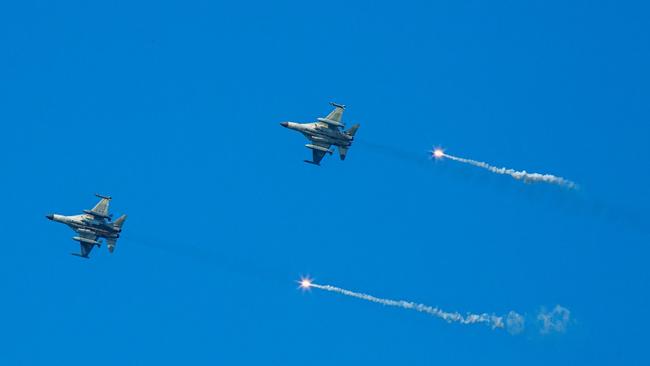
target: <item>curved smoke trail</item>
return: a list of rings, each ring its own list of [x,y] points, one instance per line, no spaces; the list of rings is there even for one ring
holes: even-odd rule
[[[337,293],[352,297],[388,306],[398,307],[406,309],[414,310],[432,315],[442,319],[448,322],[454,322],[462,324],[470,324],[483,323],[492,327],[492,329],[505,327],[503,317],[485,313],[479,314],[468,314],[464,316],[457,312],[446,312],[438,308],[406,301],[402,300],[395,300],[379,298],[363,293],[359,293],[329,285],[322,285],[316,284],[308,280],[303,279],[301,282],[301,287],[306,289],[310,288],[314,288]]]
[[[559,185],[572,189],[578,188],[577,184],[564,178],[549,174],[530,173],[525,171],[517,171],[512,169],[496,167],[484,162],[459,157],[447,154],[438,149],[433,151],[433,157],[438,158],[448,158],[448,159],[482,168],[497,174],[508,175],[515,179],[524,181],[525,182],[541,182]]]

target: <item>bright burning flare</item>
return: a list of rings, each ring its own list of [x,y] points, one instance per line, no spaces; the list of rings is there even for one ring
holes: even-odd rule
[[[439,159],[443,158],[445,155],[444,151],[441,148],[437,148],[433,150],[432,154],[434,158]]]
[[[300,279],[299,284],[300,288],[305,290],[309,289],[312,285],[312,280],[309,278],[301,278],[301,281]]]

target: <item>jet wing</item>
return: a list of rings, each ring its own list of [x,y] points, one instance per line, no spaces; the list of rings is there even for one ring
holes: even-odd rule
[[[326,118],[318,118],[317,120],[322,123],[326,125],[331,129],[336,129],[340,127],[344,127],[342,120],[342,116],[345,106],[334,103],[330,103],[335,107],[333,111],[328,114]]]
[[[312,161],[305,160],[305,162],[310,163],[316,165],[320,165],[320,163],[323,158],[328,152],[329,149],[331,145],[329,144],[317,142],[312,142],[314,143],[312,144],[316,146],[307,145],[312,151]]]
[[[83,232],[78,232],[79,236],[74,238],[72,238],[80,242],[80,254],[74,253],[70,253],[73,255],[85,258],[89,258],[89,255],[95,245],[97,245],[97,236],[91,233]]]
[[[110,218],[109,211],[109,203],[111,199],[110,197],[98,196],[102,199],[90,210],[84,210],[85,213],[99,218]]]
[[[312,163],[316,165],[320,165],[320,161],[322,160],[326,153],[322,151],[318,150],[312,150],[313,155],[311,163]]]
[[[84,243],[80,243],[80,252],[79,254],[75,253],[70,253],[73,255],[85,258],[89,258],[89,255],[92,250],[93,246],[94,245]]]
[[[340,105],[335,105],[334,104],[335,108],[332,112],[330,112],[326,118],[326,119],[337,122],[342,123],[342,116],[344,109],[344,107]]]

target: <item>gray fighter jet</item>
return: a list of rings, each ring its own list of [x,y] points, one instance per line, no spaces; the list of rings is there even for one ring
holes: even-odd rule
[[[82,215],[66,216],[56,214],[52,214],[45,216],[50,220],[66,224],[74,230],[78,235],[72,239],[78,241],[81,247],[80,253],[70,253],[73,255],[85,258],[89,258],[89,254],[94,246],[100,247],[102,237],[106,241],[110,254],[114,251],[117,239],[119,238],[122,227],[126,219],[126,215],[122,215],[112,223],[112,215],[108,213],[109,204],[111,197],[96,194],[101,200],[90,210],[84,210]]]
[[[312,150],[313,156],[312,161],[306,160],[304,161],[311,164],[318,165],[325,155],[334,153],[329,147],[333,145],[338,147],[341,160],[344,160],[351,145],[354,139],[354,136],[360,126],[359,124],[355,124],[349,130],[342,130],[345,126],[342,122],[342,114],[346,106],[334,103],[329,103],[336,108],[325,118],[317,118],[317,122],[307,123],[282,122],[281,126],[297,131],[303,134],[311,142],[304,146]]]

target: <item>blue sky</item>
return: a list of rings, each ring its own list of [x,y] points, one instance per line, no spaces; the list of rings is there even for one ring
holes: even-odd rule
[[[0,365],[269,364],[273,365],[430,364],[569,365],[648,364],[647,344],[649,294],[647,209],[650,205],[649,84],[650,45],[649,6],[641,1],[592,1],[286,2],[76,2],[20,1],[0,4],[0,164],[2,168],[0,224],[2,251],[0,258]],[[525,332],[516,336],[486,327],[449,324],[424,314],[389,308],[321,291],[299,292],[294,281],[307,273],[318,281],[389,298],[405,299],[462,312],[521,312],[529,321]],[[114,256],[102,248],[88,262],[67,254],[78,249],[69,229],[44,219],[47,213],[74,214],[95,204],[94,192],[113,195],[112,211],[130,215]],[[329,100],[349,105],[343,119],[363,125],[345,163],[329,156],[320,168],[301,163],[310,155],[301,136],[278,126],[281,121],[309,121],[329,113]],[[438,144],[452,154],[519,169],[561,175],[582,185],[577,193],[553,186],[529,185],[449,161],[429,162],[426,151]],[[572,313],[565,333],[540,334],[534,320],[540,309],[561,304]]]

